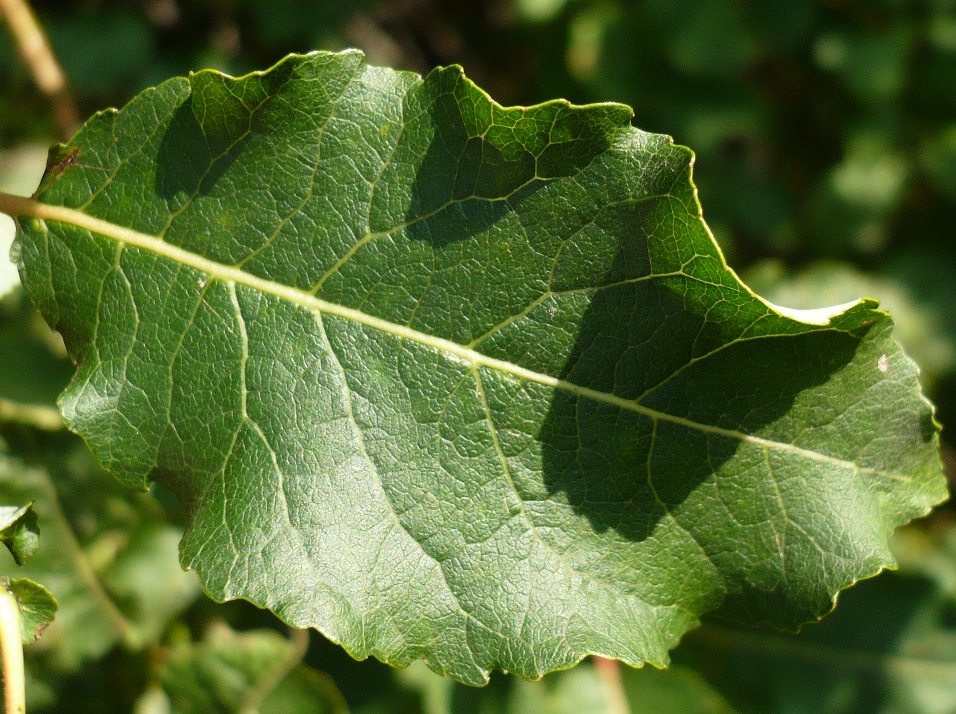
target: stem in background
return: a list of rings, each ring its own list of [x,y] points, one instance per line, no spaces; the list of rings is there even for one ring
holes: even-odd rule
[[[621,662],[599,656],[593,656],[594,666],[604,686],[608,702],[608,712],[615,714],[630,714],[630,707],[626,698],[621,677]]]
[[[123,645],[129,650],[136,651],[142,647],[141,639],[134,627],[113,601],[100,581],[79,541],[64,511],[53,479],[50,473],[44,471],[42,481],[44,491],[52,511],[52,518],[61,525],[59,536],[61,544],[69,550],[79,578],[88,589],[92,598],[97,601],[108,619],[117,632]]]
[[[25,701],[25,683],[20,611],[18,603],[14,595],[0,583],[0,650],[2,650],[2,663],[4,686],[5,714],[24,714],[26,710]]]
[[[56,122],[64,139],[68,138],[75,130],[79,122],[79,114],[64,73],[57,60],[47,39],[26,0],[0,0],[0,17],[4,18],[9,26],[15,44],[21,57],[31,73],[34,82],[41,92],[48,97],[52,105]]]
[[[59,431],[65,428],[60,412],[54,407],[44,405],[22,404],[0,397],[0,422],[11,422],[23,424],[45,431]]]
[[[262,703],[281,681],[287,676],[301,663],[307,652],[309,645],[309,630],[289,627],[289,639],[293,647],[292,655],[286,660],[280,662],[260,680],[256,687],[246,696],[239,711],[242,714],[254,714],[260,710]]]

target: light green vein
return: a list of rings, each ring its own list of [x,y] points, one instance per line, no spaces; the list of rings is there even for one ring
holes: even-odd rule
[[[850,462],[793,445],[775,441],[739,431],[701,423],[647,407],[632,400],[583,386],[483,354],[473,349],[439,337],[421,332],[345,306],[329,302],[302,291],[211,260],[146,234],[96,218],[69,208],[39,203],[30,199],[1,195],[0,209],[46,221],[55,221],[71,225],[151,253],[208,274],[212,278],[245,286],[323,314],[342,318],[456,357],[466,364],[479,368],[485,368],[523,380],[570,393],[578,397],[606,404],[656,420],[672,423],[689,429],[790,453],[809,460],[865,472],[889,479],[908,482],[912,480],[903,475],[862,467]]]

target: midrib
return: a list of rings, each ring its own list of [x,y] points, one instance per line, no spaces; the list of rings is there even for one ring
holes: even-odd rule
[[[302,291],[216,262],[168,243],[158,238],[94,217],[73,209],[41,203],[29,199],[4,196],[4,204],[20,215],[28,215],[38,219],[69,224],[169,259],[203,272],[215,279],[246,286],[291,302],[304,308],[343,318],[454,356],[475,367],[486,368],[588,399],[604,403],[657,420],[671,423],[701,432],[743,441],[778,451],[789,452],[814,461],[829,463],[845,468],[858,469],[856,464],[792,445],[763,438],[739,431],[701,423],[647,407],[635,401],[579,385],[488,356],[468,347],[391,322],[348,307],[326,301]],[[894,479],[906,479],[900,475],[868,469],[862,470]]]

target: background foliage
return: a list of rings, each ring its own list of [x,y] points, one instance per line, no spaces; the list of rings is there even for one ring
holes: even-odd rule
[[[141,88],[204,66],[237,74],[268,66],[290,51],[360,47],[371,62],[425,72],[437,64],[458,63],[501,104],[526,104],[559,96],[578,102],[614,100],[634,106],[636,126],[671,135],[697,152],[695,174],[707,218],[731,264],[758,293],[789,307],[817,307],[867,295],[879,297],[901,325],[896,334],[923,369],[922,379],[945,427],[956,420],[956,247],[952,226],[956,191],[956,0],[597,1],[551,0],[402,0],[384,1],[227,0],[115,2],[91,0],[69,4],[37,2],[35,6],[69,77],[83,116],[126,101]],[[951,505],[898,534],[895,546],[902,568],[845,592],[836,614],[797,637],[710,624],[685,639],[667,672],[615,670],[598,661],[532,684],[498,676],[482,691],[459,687],[416,666],[397,672],[371,662],[355,663],[329,642],[289,633],[270,616],[238,602],[219,607],[203,599],[192,575],[178,573],[176,503],[164,493],[131,494],[96,468],[82,443],[45,422],[7,415],[0,425],[0,501],[37,500],[42,548],[23,572],[49,587],[62,602],[58,620],[28,652],[32,709],[88,711],[297,711],[413,712],[484,711],[677,711],[955,712],[956,706],[956,520]],[[0,189],[31,193],[42,169],[46,146],[59,138],[48,105],[33,88],[5,33],[0,37]],[[49,407],[71,371],[55,338],[42,327],[15,287],[0,302],[0,400]],[[952,438],[943,431],[944,460],[951,478],[956,470]],[[9,557],[2,572],[19,575]]]

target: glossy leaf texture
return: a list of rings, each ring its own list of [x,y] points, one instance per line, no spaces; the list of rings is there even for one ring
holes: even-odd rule
[[[246,598],[298,626],[314,626],[359,658],[371,655],[398,666],[422,657],[434,670],[477,685],[496,667],[531,679],[595,653],[634,664],[667,664],[668,652],[705,611],[791,629],[828,612],[837,591],[892,564],[886,536],[945,497],[931,407],[920,395],[915,367],[890,338],[891,320],[869,300],[828,311],[785,314],[757,297],[728,269],[704,223],[691,178],[691,151],[630,126],[631,109],[614,103],[574,107],[561,100],[521,109],[498,106],[453,67],[418,75],[367,66],[359,52],[289,57],[269,71],[235,79],[209,70],[147,90],[120,111],[101,112],[51,157],[32,218],[21,218],[16,254],[24,287],[51,325],[61,332],[79,371],[60,400],[64,416],[107,468],[133,487],[157,480],[177,494],[190,516],[180,555],[215,599]]]

